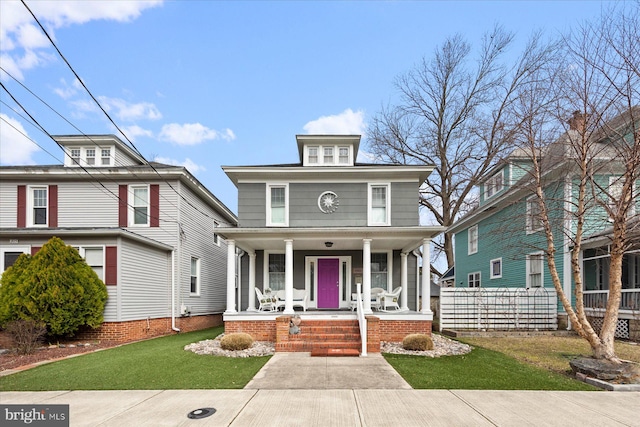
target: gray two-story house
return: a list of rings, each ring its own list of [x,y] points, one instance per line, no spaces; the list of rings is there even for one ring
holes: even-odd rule
[[[314,346],[308,343],[285,343],[289,318],[296,313],[302,318],[302,326],[334,320],[355,321],[357,314],[357,284],[361,284],[362,313],[370,318],[368,347],[370,351],[379,351],[379,340],[398,340],[410,332],[430,332],[433,315],[428,304],[421,306],[420,300],[429,301],[430,284],[429,259],[431,239],[443,228],[419,226],[418,190],[433,169],[433,167],[356,163],[360,141],[359,135],[298,135],[296,139],[300,163],[253,166],[226,166],[222,168],[238,189],[238,227],[219,230],[228,244],[227,303],[224,319],[226,331],[247,331],[257,338],[276,341],[276,350],[307,351]],[[379,290],[395,294],[397,306],[385,311],[376,295]],[[262,310],[258,296],[274,295],[277,300],[271,310]],[[283,325],[281,330],[277,328],[278,318]]]
[[[218,227],[236,227],[237,217],[190,173],[183,167],[148,162],[133,149],[114,135],[74,135],[54,137],[64,152],[63,164],[44,166],[0,166],[0,274],[23,253],[35,254],[52,236],[56,236],[77,249],[106,285],[108,292],[103,325],[99,329],[85,332],[86,337],[125,341],[222,324],[222,314],[226,307],[226,244],[217,234]]]

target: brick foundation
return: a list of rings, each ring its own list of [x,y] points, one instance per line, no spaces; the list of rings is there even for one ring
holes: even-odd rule
[[[171,328],[171,318],[160,318],[156,319],[147,319],[119,322],[104,322],[101,327],[94,329],[87,329],[83,330],[77,334],[77,339],[82,340],[99,340],[119,342],[124,342],[135,341],[159,336],[168,335],[175,333]],[[181,317],[176,318],[176,327],[182,332],[189,332],[222,325],[223,323],[221,313],[212,315]]]
[[[225,333],[243,332],[248,334],[258,341],[268,341],[276,343],[277,348],[288,351],[307,351],[305,346],[299,343],[301,336],[290,337],[289,330],[291,316],[280,316],[273,320],[251,320],[235,321],[231,320],[225,322]],[[432,326],[432,321],[400,320],[386,320],[374,315],[366,316],[367,322],[367,352],[376,353],[380,352],[380,341],[400,342],[408,335],[414,333],[423,333],[431,336]],[[322,321],[302,321],[301,329],[307,325],[314,324]],[[295,346],[290,341],[296,342]]]

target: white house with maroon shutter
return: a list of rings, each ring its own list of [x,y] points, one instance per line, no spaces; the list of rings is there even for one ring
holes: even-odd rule
[[[193,176],[183,167],[148,162],[114,135],[94,135],[90,136],[56,136],[56,141],[64,148],[65,158],[63,165],[41,166],[0,166],[0,273],[9,267],[21,253],[34,253],[53,236],[63,239],[67,245],[75,247],[106,284],[109,297],[105,309],[103,326],[97,330],[84,332],[85,336],[124,341],[169,333],[173,330],[192,330],[220,324],[226,307],[227,255],[226,243],[218,235],[217,228],[237,226],[237,217]]]

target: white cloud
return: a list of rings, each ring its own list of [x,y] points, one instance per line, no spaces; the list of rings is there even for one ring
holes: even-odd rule
[[[182,166],[186,168],[193,174],[207,170],[206,168],[195,163],[191,159],[187,158],[183,161],[179,161],[174,159],[163,157],[155,157],[153,161],[160,163],[178,166]]]
[[[72,1],[33,1],[28,3],[29,7],[55,41],[55,30],[62,27],[77,24],[83,24],[93,20],[112,20],[120,22],[128,22],[134,20],[146,9],[155,7],[161,4],[162,0],[138,1],[112,1],[106,0],[82,1],[78,0]],[[1,0],[0,5],[0,50],[2,54],[12,58],[13,64],[21,67],[17,70],[9,70],[16,78],[23,79],[23,71],[44,63],[49,56],[48,52],[52,49],[48,40],[34,21],[31,15],[19,0]],[[5,58],[3,58],[3,67],[7,68]],[[27,62],[23,58],[30,58]]]
[[[149,120],[157,120],[163,117],[162,115],[155,105],[147,102],[131,103],[119,98],[111,98],[104,96],[99,96],[98,99],[105,110],[109,113],[114,113],[120,120],[127,121],[132,121],[144,119]]]
[[[40,150],[38,146],[28,139],[27,134],[21,123],[5,114],[0,113],[0,164],[5,165],[14,165],[35,164],[31,156]]]
[[[153,137],[153,132],[149,130],[143,128],[137,125],[130,125],[132,126],[120,127],[124,133],[131,141],[135,141],[139,137]]]
[[[79,90],[83,89],[78,79],[74,79],[72,85],[68,84],[66,80],[62,78],[60,81],[61,86],[53,90],[55,94],[66,100],[73,97],[77,94]]]
[[[360,111],[355,112],[350,109],[346,109],[340,114],[328,116],[323,116],[304,125],[303,129],[309,134],[341,134],[345,135],[358,134],[362,135],[365,131],[364,112]]]
[[[191,123],[183,124],[171,123],[163,126],[159,135],[159,139],[179,145],[196,145],[208,140],[223,139],[229,141],[235,139],[235,135],[231,129],[226,129],[221,132],[209,128],[199,123]]]

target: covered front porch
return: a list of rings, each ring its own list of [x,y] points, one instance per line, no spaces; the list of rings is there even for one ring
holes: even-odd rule
[[[441,232],[441,227],[343,227],[339,228],[305,229],[236,228],[222,231],[228,246],[227,277],[227,308],[224,314],[225,332],[248,332],[256,339],[276,342],[276,351],[307,351],[312,344],[302,343],[313,335],[317,347],[321,329],[326,332],[327,347],[338,335],[349,336],[355,347],[362,340],[357,328],[366,320],[366,348],[371,352],[379,351],[381,341],[401,341],[407,334],[416,332],[430,333],[433,316],[429,303],[421,305],[421,301],[430,301],[430,268],[422,269],[421,264],[429,265],[431,238]],[[378,311],[371,290],[397,291],[397,306],[387,311]],[[277,312],[261,311],[257,296],[268,291],[284,296]],[[294,316],[300,318],[300,334],[289,334],[290,323]],[[361,301],[358,310],[352,310],[359,285]],[[304,304],[295,303],[302,293],[305,299]],[[312,333],[307,336],[305,326]]]

